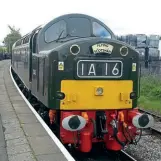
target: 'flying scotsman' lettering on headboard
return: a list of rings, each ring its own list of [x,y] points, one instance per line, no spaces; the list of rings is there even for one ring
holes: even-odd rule
[[[106,53],[111,54],[113,49],[113,46],[109,44],[103,43],[98,43],[100,44],[96,44],[92,46],[92,49],[94,54],[101,53]]]

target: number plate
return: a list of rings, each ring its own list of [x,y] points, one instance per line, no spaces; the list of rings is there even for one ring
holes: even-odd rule
[[[122,61],[116,60],[79,60],[77,63],[77,76],[81,78],[120,78],[122,75],[123,68],[123,64]]]

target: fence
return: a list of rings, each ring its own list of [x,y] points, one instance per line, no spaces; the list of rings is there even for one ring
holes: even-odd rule
[[[145,61],[142,61],[140,62],[141,66],[141,76],[153,75],[161,78],[161,60],[157,60],[159,61],[153,61],[149,62],[148,67],[145,67]]]
[[[154,75],[161,78],[161,61],[159,47],[160,36],[158,35],[152,35],[148,36],[144,34],[138,34],[134,35],[130,34],[130,35],[117,36],[117,39],[126,43],[130,45],[138,51],[140,59],[141,67],[141,75],[143,76],[150,75]],[[146,68],[145,65],[145,61],[146,63]],[[147,65],[148,63],[148,67]]]

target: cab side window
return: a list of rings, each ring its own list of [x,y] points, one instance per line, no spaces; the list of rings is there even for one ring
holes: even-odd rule
[[[110,32],[98,23],[97,22],[93,22],[93,34],[98,37],[102,37],[109,38],[111,39],[111,35]]]
[[[31,52],[36,53],[37,53],[37,37],[38,33],[36,33],[33,38],[33,51]]]
[[[58,39],[60,35],[60,38],[66,37],[67,33],[66,32],[66,22],[63,20],[62,20],[58,22],[53,24],[53,25],[48,28],[45,32],[45,42],[49,43]]]

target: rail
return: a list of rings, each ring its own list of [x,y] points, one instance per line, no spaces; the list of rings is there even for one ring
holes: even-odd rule
[[[161,127],[161,116],[158,115],[152,112],[143,109],[139,109],[140,112],[142,112],[142,113],[146,113],[153,116],[156,121],[157,120],[156,123],[159,123],[160,124],[160,127]],[[154,124],[154,127],[151,127],[149,129],[152,133],[155,133],[161,135],[161,131],[159,130],[159,128],[155,127],[155,124]],[[158,126],[158,125],[157,125]],[[160,129],[161,129],[161,128]]]

